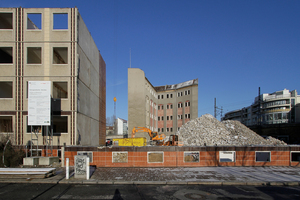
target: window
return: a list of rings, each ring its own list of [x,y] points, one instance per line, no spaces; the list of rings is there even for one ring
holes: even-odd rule
[[[170,120],[173,120],[173,116],[170,116]]]
[[[52,119],[53,129],[53,133],[67,133],[68,131],[68,117],[66,116],[53,116]]]
[[[9,133],[13,132],[12,119],[13,121],[12,116],[0,116],[0,133]]]
[[[164,128],[161,128],[161,132],[164,132]]]
[[[54,13],[53,16],[53,29],[68,29],[68,14],[66,13]]]
[[[12,82],[0,82],[0,98],[13,98],[13,91],[12,91],[13,89]]]
[[[294,162],[300,162],[300,152],[291,152],[291,161]]]
[[[163,104],[162,106],[161,104],[161,110],[165,109],[164,108]]]
[[[158,132],[160,132],[160,128],[158,128]]]
[[[170,131],[173,132],[173,128],[170,128]]]
[[[235,151],[220,151],[219,154],[219,158],[220,156],[219,161],[222,162],[235,162]]]
[[[42,25],[41,20],[42,22],[41,17],[41,13],[28,13],[27,16],[27,29],[40,30],[41,28],[41,23]]]
[[[160,99],[160,95],[158,95],[158,99]]]
[[[167,109],[169,109],[169,105],[167,105]]]
[[[198,152],[184,152],[184,162],[199,162],[200,158],[199,160],[200,157],[199,155],[200,153]]]
[[[12,29],[12,23],[13,25],[12,20],[13,14],[11,13],[0,13],[0,29]]]
[[[185,114],[185,118],[188,119],[190,119],[190,114]]]
[[[163,99],[163,95],[161,95],[161,99]]]
[[[173,94],[170,94],[170,98],[173,98]]]
[[[167,120],[169,120],[169,116],[167,116]]]
[[[271,161],[270,157],[271,159],[271,152],[255,152],[256,158],[256,162],[269,162]]]
[[[13,47],[0,47],[0,64],[11,64],[13,63],[12,48]]]
[[[68,86],[67,82],[53,82],[53,98],[68,98]]]
[[[162,122],[164,119],[164,117],[162,115],[161,118]]]
[[[167,94],[167,98],[169,98],[169,94]]]
[[[178,108],[181,108],[182,107],[182,103],[178,103]]]
[[[158,115],[158,121],[160,121],[160,117]]]
[[[27,64],[40,64],[42,63],[41,56],[42,55],[41,52],[41,47],[28,47],[27,50]]]
[[[182,119],[182,115],[178,115],[177,118],[178,119]]]
[[[190,102],[188,101],[186,102],[185,103],[185,107],[189,107],[190,106]]]
[[[27,133],[35,132],[40,133],[42,133],[42,126],[28,126],[28,116],[26,117],[27,123],[26,122],[27,126]]]
[[[165,129],[168,131],[166,132],[169,132],[169,128]]]
[[[53,50],[53,64],[67,64],[68,62],[68,48],[66,47],[54,47]]]

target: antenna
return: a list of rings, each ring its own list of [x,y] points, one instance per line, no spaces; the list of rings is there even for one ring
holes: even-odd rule
[[[131,67],[131,47],[130,49],[130,69]]]

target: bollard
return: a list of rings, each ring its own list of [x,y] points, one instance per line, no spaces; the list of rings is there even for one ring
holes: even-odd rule
[[[66,179],[69,179],[69,158],[66,158]]]
[[[89,161],[89,157],[87,157],[86,168],[87,181],[88,179],[89,181],[90,172]]]

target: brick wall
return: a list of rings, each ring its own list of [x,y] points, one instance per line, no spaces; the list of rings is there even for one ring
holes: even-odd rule
[[[74,156],[77,155],[77,151],[81,151],[92,152],[93,156],[93,162],[90,164],[99,167],[194,167],[217,166],[298,166],[300,165],[299,161],[295,162],[291,162],[291,151],[300,153],[300,146],[276,147],[114,147],[110,148],[84,147],[72,146],[74,147],[66,147],[65,152],[65,158],[69,158],[70,166],[74,166]],[[229,162],[220,159],[220,152],[228,154],[234,158],[233,161]],[[269,161],[256,161],[256,157],[260,152],[268,156]]]

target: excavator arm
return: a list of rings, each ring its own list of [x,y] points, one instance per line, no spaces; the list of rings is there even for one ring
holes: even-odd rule
[[[156,141],[160,140],[164,140],[166,136],[164,135],[166,134],[158,134],[157,132],[153,132],[149,129],[145,127],[134,127],[132,131],[132,138],[136,137],[135,136],[135,133],[140,132],[146,132],[148,133],[151,140],[156,140]]]

